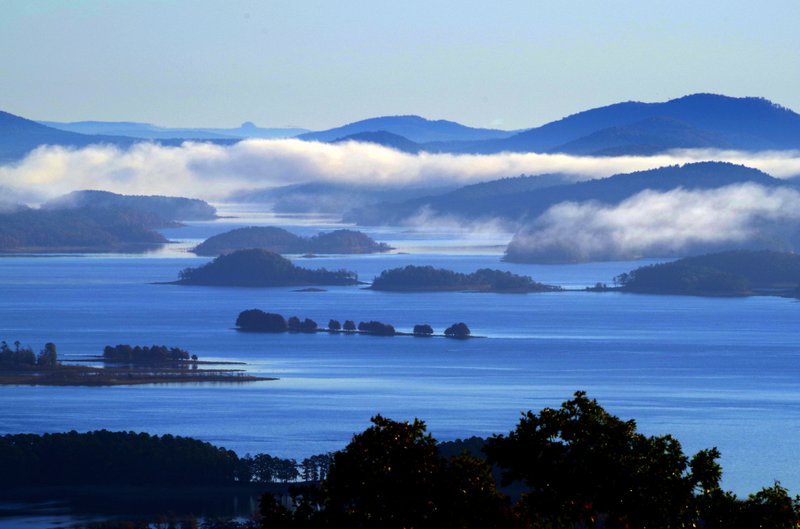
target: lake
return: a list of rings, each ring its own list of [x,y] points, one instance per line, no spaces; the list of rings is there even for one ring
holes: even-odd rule
[[[322,292],[298,292],[293,288],[216,288],[153,284],[176,279],[180,269],[208,262],[185,251],[205,237],[245,224],[279,224],[306,235],[336,224],[326,217],[277,217],[238,209],[239,218],[193,224],[164,233],[183,242],[149,255],[87,255],[0,257],[0,339],[17,340],[38,350],[48,341],[56,342],[61,358],[99,354],[105,345],[121,343],[178,346],[205,359],[242,360],[248,371],[280,379],[243,385],[208,384],[89,388],[49,387],[0,387],[0,433],[82,431],[104,428],[193,436],[244,453],[264,452],[295,459],[341,448],[378,413],[396,419],[422,418],[438,440],[509,432],[523,410],[557,406],[580,389],[622,418],[635,418],[645,434],[674,434],[689,452],[716,445],[722,452],[723,486],[743,495],[779,480],[794,493],[800,492],[797,456],[800,451],[800,360],[797,300],[765,297],[736,299],[574,292],[518,295],[479,293],[385,293],[354,287],[331,287]],[[378,228],[363,230],[399,249],[393,254],[292,259],[301,266],[352,269],[366,282],[386,268],[424,263],[466,272],[487,266],[529,275],[538,281],[577,289],[604,281],[646,263],[624,262],[542,266],[500,262],[505,234]],[[324,326],[329,319],[380,320],[407,332],[416,323],[430,323],[438,333],[451,323],[464,321],[481,340],[312,334],[252,334],[232,329],[239,311],[251,308],[311,318]]]

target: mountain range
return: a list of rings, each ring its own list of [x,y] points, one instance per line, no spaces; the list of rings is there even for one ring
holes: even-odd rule
[[[800,114],[762,98],[749,97],[737,98],[714,94],[694,94],[659,103],[625,102],[583,111],[543,125],[521,131],[510,131],[469,127],[452,121],[427,119],[413,115],[376,117],[321,131],[308,132],[300,128],[260,128],[249,122],[237,128],[166,128],[143,123],[89,121],[66,123],[47,121],[37,122],[0,111],[0,161],[18,159],[37,146],[46,144],[79,147],[95,143],[102,143],[125,146],[144,139],[174,146],[187,139],[226,144],[249,138],[295,137],[302,140],[327,142],[358,141],[378,144],[408,153],[428,152],[486,154],[505,152],[563,153],[595,156],[652,154],[680,148],[736,149],[750,151],[800,149]]]
[[[577,182],[568,182],[566,175],[554,174],[508,178],[465,186],[445,193],[414,198],[404,201],[382,202],[357,208],[345,215],[344,220],[361,225],[397,225],[424,214],[445,217],[453,217],[468,221],[498,219],[517,224],[522,224],[539,216],[552,206],[564,202],[583,202],[592,201],[608,204],[616,204],[644,190],[666,191],[678,188],[689,189],[712,189],[728,185],[748,182],[770,187],[792,185],[756,169],[724,162],[699,162],[616,175],[606,178]]]

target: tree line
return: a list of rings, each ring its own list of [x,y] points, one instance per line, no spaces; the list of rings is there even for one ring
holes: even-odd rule
[[[319,326],[316,321],[309,318],[301,319],[295,315],[286,319],[280,314],[265,312],[259,309],[248,309],[239,314],[236,321],[236,327],[242,331],[275,333],[290,332],[299,332],[312,333],[320,331],[329,332],[358,333],[386,336],[392,336],[399,333],[393,325],[377,321],[361,321],[357,326],[354,320],[345,320],[343,324],[338,320],[331,318],[325,328]],[[444,336],[459,338],[466,338],[472,334],[469,328],[463,321],[452,325],[445,329]],[[413,336],[431,336],[435,332],[429,324],[418,324],[413,327]]]
[[[240,457],[235,452],[192,438],[168,435],[159,436],[141,433],[100,430],[85,433],[71,432],[39,435],[31,434],[0,435],[0,488],[12,488],[21,486],[86,485],[192,486],[199,485],[229,485],[239,483],[286,483],[300,480],[315,481],[326,479],[331,461],[331,454],[321,454],[308,457],[299,462],[262,453]]]
[[[50,342],[46,343],[43,349],[37,354],[29,346],[22,346],[21,342],[17,341],[14,342],[14,348],[11,348],[6,341],[0,341],[0,367],[4,366],[11,367],[41,367],[46,368],[58,366],[58,358],[56,345]]]

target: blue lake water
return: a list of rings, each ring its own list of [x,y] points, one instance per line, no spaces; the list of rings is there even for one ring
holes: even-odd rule
[[[62,358],[99,353],[106,344],[163,344],[184,348],[204,359],[243,360],[248,371],[281,379],[244,385],[208,384],[98,388],[0,387],[0,433],[106,429],[189,435],[245,453],[263,452],[295,458],[340,448],[377,413],[397,419],[423,418],[439,440],[509,432],[523,410],[557,406],[577,390],[586,390],[614,414],[635,419],[646,434],[674,434],[689,452],[716,445],[721,451],[725,486],[742,495],[779,480],[794,493],[800,492],[800,336],[797,301],[778,298],[722,299],[573,292],[520,295],[453,293],[407,294],[374,292],[358,287],[332,287],[323,292],[297,292],[291,288],[211,288],[152,284],[175,279],[182,268],[207,262],[182,250],[210,234],[253,222],[253,218],[199,224],[166,233],[185,242],[171,249],[146,256],[23,256],[0,258],[0,339],[17,340],[38,349],[48,340],[56,343]],[[490,266],[530,275],[539,281],[573,287],[592,285],[643,264],[639,262],[544,266],[502,263],[497,249],[504,235],[422,233],[386,229],[369,232],[408,253],[295,259],[301,266],[352,269],[366,282],[384,269],[411,264],[428,264],[464,271]],[[461,320],[486,339],[461,341],[438,338],[348,336],[320,334],[270,335],[239,333],[232,328],[239,311],[251,308],[311,318],[324,325],[329,318],[385,321],[407,331],[416,323],[429,323],[438,331]],[[282,219],[306,234],[331,224],[327,219]]]

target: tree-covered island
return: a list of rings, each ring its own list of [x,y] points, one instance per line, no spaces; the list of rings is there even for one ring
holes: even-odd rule
[[[355,285],[359,283],[356,273],[346,270],[331,271],[324,269],[308,269],[297,266],[287,259],[275,253],[261,249],[246,249],[218,256],[210,262],[198,268],[188,268],[181,271],[178,280],[174,284],[187,285],[255,287],[302,286],[317,285]]]
[[[375,278],[370,288],[374,290],[406,292],[451,291],[464,291],[510,293],[545,292],[551,292],[562,291],[560,287],[542,284],[535,281],[529,277],[498,270],[486,269],[480,269],[475,272],[467,274],[428,266],[419,266],[409,265],[405,267],[386,270]]]
[[[390,251],[392,247],[384,243],[377,242],[367,235],[359,231],[343,229],[327,232],[323,232],[311,237],[303,237],[292,233],[282,228],[274,227],[251,226],[236,229],[210,237],[191,251],[195,254],[205,256],[215,256],[243,249],[259,248],[281,254],[355,254],[378,253]]]
[[[104,347],[103,355],[84,358],[72,358],[66,363],[60,361],[55,343],[47,343],[39,353],[17,341],[12,348],[3,340],[0,344],[0,385],[67,386],[106,386],[172,383],[223,382],[249,382],[274,379],[250,375],[238,368],[199,368],[204,364],[237,364],[237,362],[202,362],[197,356],[179,348],[155,345],[142,347],[124,344]],[[82,362],[106,362],[105,368],[78,364]]]
[[[685,258],[676,261],[642,267],[616,277],[615,281],[622,292],[708,296],[735,296],[772,295],[796,297],[800,283],[800,255],[782,252],[737,250]]]

